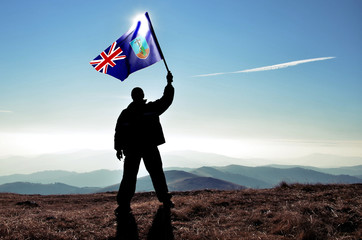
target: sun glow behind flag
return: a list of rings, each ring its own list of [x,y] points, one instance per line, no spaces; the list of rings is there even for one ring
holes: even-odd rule
[[[152,27],[146,12],[146,14],[140,15],[130,29],[93,60],[90,63],[96,70],[102,73],[110,75],[122,81],[126,79],[130,74],[134,72],[149,66],[163,59],[162,54],[157,44],[157,40],[152,30]]]

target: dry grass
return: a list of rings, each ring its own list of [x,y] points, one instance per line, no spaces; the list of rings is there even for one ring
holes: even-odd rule
[[[271,239],[344,239],[362,239],[361,213],[362,199],[362,185],[289,185],[284,183],[274,189],[256,190],[251,189],[236,191],[209,191],[175,192],[173,200],[177,206],[170,212],[164,211],[159,205],[154,193],[137,193],[132,201],[133,217],[137,227],[139,239]],[[117,228],[117,223],[112,211],[116,208],[115,193],[100,193],[102,194],[49,196],[31,195],[0,194],[1,207],[0,212],[0,239],[115,239]],[[119,232],[122,233],[136,228],[129,227],[130,222],[128,220],[119,224]]]

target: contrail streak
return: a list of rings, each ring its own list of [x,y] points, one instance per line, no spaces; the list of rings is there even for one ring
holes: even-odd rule
[[[193,77],[205,77],[219,75],[227,74],[240,73],[256,72],[263,71],[273,70],[290,67],[290,66],[294,66],[305,63],[319,61],[331,59],[336,58],[334,57],[323,57],[319,58],[314,58],[310,59],[300,60],[284,63],[268,66],[261,67],[257,68],[249,69],[238,71],[232,72],[214,73],[208,74],[196,75]]]

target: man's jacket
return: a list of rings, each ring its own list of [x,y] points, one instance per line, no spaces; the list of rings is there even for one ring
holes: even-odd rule
[[[165,143],[165,140],[159,117],[163,112],[165,112],[172,103],[174,96],[174,87],[169,83],[164,90],[163,96],[159,99],[153,102],[146,103],[146,100],[139,102],[134,101],[125,109],[121,113],[117,121],[114,139],[114,147],[116,151],[125,150],[130,151],[135,150],[139,150],[139,148],[150,146],[157,146]]]

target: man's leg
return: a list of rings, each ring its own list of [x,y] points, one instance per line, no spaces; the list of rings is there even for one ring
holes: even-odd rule
[[[137,154],[129,154],[131,155],[126,155],[124,162],[123,176],[119,189],[117,196],[117,202],[119,206],[118,210],[124,210],[126,211],[130,209],[130,203],[133,196],[135,192],[138,171],[141,158],[142,157]]]
[[[171,204],[173,205],[171,201],[170,202],[171,196],[171,194],[169,194],[165,176],[162,167],[162,162],[160,154],[158,149],[156,145],[155,147],[151,147],[144,150],[143,154],[143,158],[145,166],[150,175],[154,188],[155,188],[156,194],[160,202],[162,202],[165,204]]]

